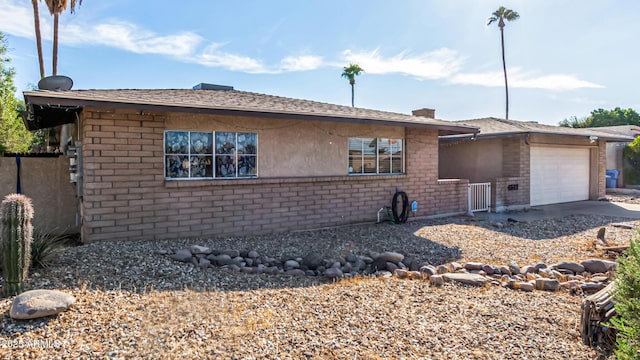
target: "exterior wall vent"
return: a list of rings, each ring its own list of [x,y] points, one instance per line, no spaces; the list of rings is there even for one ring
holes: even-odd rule
[[[233,86],[220,85],[216,84],[204,83],[200,83],[192,87],[195,90],[234,90]]]

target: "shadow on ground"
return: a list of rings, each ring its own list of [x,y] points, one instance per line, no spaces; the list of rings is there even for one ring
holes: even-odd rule
[[[573,235],[579,233],[592,230],[596,232],[599,228],[608,226],[613,223],[627,223],[631,221],[630,219],[617,217],[589,215],[568,215],[561,217],[532,220],[518,221],[516,216],[512,217],[494,218],[480,215],[476,218],[468,218],[460,220],[468,224],[482,227],[494,231],[525,239],[534,240],[544,240]]]
[[[262,255],[283,261],[302,257],[315,252],[327,260],[340,261],[350,254],[368,256],[386,251],[399,252],[420,263],[425,262],[436,265],[458,260],[462,253],[458,247],[450,247],[413,234],[422,224],[412,223],[397,225],[384,223],[375,225],[356,225],[325,229],[254,236],[223,237],[212,239],[199,239],[121,242],[107,241],[68,248],[56,256],[49,268],[32,270],[27,285],[28,289],[42,288],[71,289],[82,287],[106,291],[115,290],[124,290],[136,292],[145,292],[152,289],[166,291],[190,289],[196,291],[244,291],[260,289],[291,288],[322,285],[331,281],[321,276],[298,276],[255,274],[246,274],[218,267],[203,269],[187,263],[172,260],[171,253],[191,245],[199,245],[218,250],[234,249],[239,251],[253,250]]]

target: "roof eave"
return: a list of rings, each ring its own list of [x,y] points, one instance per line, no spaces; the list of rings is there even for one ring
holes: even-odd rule
[[[440,134],[474,134],[479,132],[478,128],[469,126],[441,124],[417,121],[386,120],[382,119],[361,117],[347,117],[277,111],[273,111],[209,107],[187,106],[164,104],[152,104],[141,102],[129,102],[89,99],[68,98],[51,96],[47,93],[31,92],[25,92],[24,96],[26,105],[36,105],[48,107],[83,107],[88,106],[98,108],[110,108],[114,107],[147,111],[158,111],[185,112],[207,114],[249,116],[272,118],[278,118],[340,122],[386,125],[391,126],[402,126],[414,128],[424,128],[437,129]]]
[[[626,142],[633,141],[633,138],[625,136],[611,136],[598,134],[594,135],[584,134],[559,133],[539,131],[516,131],[512,132],[486,133],[479,132],[476,137],[478,139],[487,139],[504,138],[509,137],[531,135],[529,134],[538,135],[564,136],[588,138],[591,136],[595,136],[599,140],[604,140],[608,142]],[[465,135],[459,136],[454,135],[454,136],[445,137],[443,140],[453,140],[463,138],[465,137]]]

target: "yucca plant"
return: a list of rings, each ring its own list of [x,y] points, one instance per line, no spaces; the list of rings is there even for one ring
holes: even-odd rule
[[[60,235],[50,231],[46,231],[35,228],[33,235],[33,239],[31,247],[31,261],[32,267],[46,268],[50,264],[52,256],[71,244],[71,240],[69,235]]]
[[[2,292],[4,296],[10,296],[18,294],[23,291],[24,282],[27,276],[31,259],[32,225],[32,221],[34,213],[30,198],[20,194],[10,194],[5,197],[0,206],[0,221],[1,225],[0,236],[0,251],[2,254],[2,262],[4,282]]]

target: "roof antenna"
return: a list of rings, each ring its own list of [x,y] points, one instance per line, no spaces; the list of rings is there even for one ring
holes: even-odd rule
[[[73,80],[67,76],[59,75],[54,76],[50,76],[42,78],[38,83],[38,90],[59,91],[63,91],[70,90],[73,85]]]

